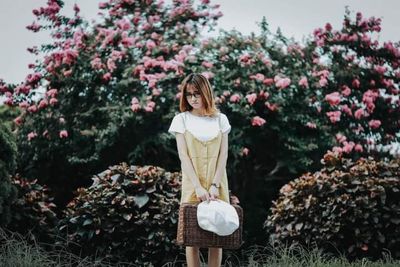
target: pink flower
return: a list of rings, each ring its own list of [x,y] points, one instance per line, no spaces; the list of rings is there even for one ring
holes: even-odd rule
[[[65,130],[61,130],[59,133],[59,137],[62,138],[67,138],[68,136],[68,132]]]
[[[386,72],[386,67],[378,65],[379,66],[375,66],[374,69],[376,72],[382,75]]]
[[[234,94],[230,97],[230,102],[235,103],[239,102],[241,98],[239,94],[236,93]]]
[[[53,89],[48,90],[46,93],[47,96],[51,97],[55,97],[57,95],[58,91],[58,90],[53,88]]]
[[[344,150],[340,147],[336,146],[332,148],[332,151],[335,153],[341,154],[343,151]]]
[[[326,23],[325,28],[326,31],[331,31],[332,29],[332,25],[330,23]]]
[[[27,138],[28,136],[28,141],[29,141],[34,138],[37,137],[37,133],[35,132],[30,132],[29,134],[28,132]]]
[[[352,86],[355,88],[359,88],[360,86],[360,81],[358,79],[354,79],[352,83]]]
[[[352,114],[352,110],[349,108],[347,104],[343,105],[341,105],[340,108],[341,111],[345,113],[349,116],[350,116],[354,115]]]
[[[381,121],[379,120],[370,120],[368,124],[369,124],[369,126],[373,129],[379,128],[381,124]]]
[[[40,109],[44,108],[48,106],[48,101],[44,99],[42,99],[39,103],[38,108]]]
[[[213,67],[213,63],[208,61],[204,61],[202,62],[202,66],[203,66],[207,68],[212,68]]]
[[[350,153],[353,149],[355,145],[355,143],[351,141],[352,142],[348,142],[346,141],[342,143],[344,144],[343,148],[343,152],[348,153]]]
[[[340,143],[342,143],[347,140],[346,136],[342,135],[344,134],[338,133],[335,135],[336,140]]]
[[[210,79],[214,77],[216,75],[212,72],[208,71],[200,73],[208,79]]]
[[[26,26],[27,29],[32,31],[34,32],[38,32],[41,28],[42,26],[38,24],[35,22],[34,22],[30,25]]]
[[[357,119],[359,119],[366,116],[364,109],[360,108],[356,110],[354,114],[354,117]]]
[[[239,61],[245,63],[249,63],[250,59],[251,61],[251,57],[250,55],[246,53],[247,54],[244,54],[240,56],[239,57]]]
[[[267,78],[263,80],[263,84],[267,85],[265,86],[269,86],[273,84],[274,84],[274,79],[271,78]]]
[[[226,99],[222,96],[220,97],[216,96],[215,99],[215,103],[217,104],[224,103],[222,102]]]
[[[255,93],[251,93],[253,94],[246,95],[246,97],[247,101],[251,104],[249,105],[253,105],[257,98],[257,94]]]
[[[379,95],[379,93],[370,89],[363,94],[363,98],[362,101],[366,104],[368,112],[372,113],[375,108],[375,104],[374,103],[376,99]]]
[[[342,88],[342,92],[341,93],[345,96],[347,97],[348,96],[351,94],[351,89],[346,85],[345,84]]]
[[[108,58],[107,63],[107,67],[110,72],[112,72],[116,69],[116,65],[114,60],[112,58]]]
[[[307,122],[306,125],[307,127],[312,129],[316,129],[316,127],[317,127],[315,123],[309,122]]]
[[[72,69],[68,70],[63,71],[64,76],[67,77],[71,76],[72,74]]]
[[[230,91],[226,90],[224,92],[223,90],[223,94],[226,98],[227,97],[232,93]]]
[[[130,29],[131,25],[129,21],[130,20],[124,19],[120,19],[122,20],[118,20],[116,23],[116,24],[121,30],[125,31]]]
[[[252,118],[251,122],[252,126],[261,126],[266,123],[265,119],[262,118],[258,116],[256,116]]]
[[[358,144],[356,144],[354,148],[355,151],[358,152],[363,152],[363,149],[362,145]]]
[[[36,73],[30,74],[28,74],[26,78],[26,82],[29,84],[34,84],[38,82],[42,77],[41,73],[37,72]]]
[[[74,4],[73,9],[76,13],[79,13],[80,11],[80,9],[78,5],[76,4]]]
[[[103,81],[106,82],[110,80],[111,78],[111,73],[108,72],[106,73],[102,76]]]
[[[267,101],[266,100],[265,105],[269,110],[274,111],[278,109],[278,105],[276,104],[272,104]]]
[[[19,116],[17,117],[13,120],[16,125],[21,125],[23,121],[22,116]]]
[[[151,50],[156,47],[156,43],[152,40],[147,40],[146,44],[146,48],[149,50]]]
[[[121,36],[122,36],[121,44],[125,47],[129,47],[133,46],[136,40],[134,37],[128,37],[128,36],[127,32],[123,32]]]
[[[99,8],[100,9],[104,9],[108,7],[108,3],[106,2],[101,2],[98,4]]]
[[[268,99],[269,95],[269,93],[268,92],[264,92],[264,90],[261,90],[259,94],[259,98],[262,99]]]
[[[329,118],[331,122],[331,123],[335,123],[339,121],[340,121],[341,112],[339,111],[332,111],[330,112],[326,112],[326,113]]]
[[[131,109],[133,112],[137,112],[141,107],[139,103],[139,100],[135,97],[133,97],[131,101]]]
[[[308,88],[309,86],[308,81],[306,77],[302,77],[299,81],[299,82],[298,84],[304,88]]]
[[[144,108],[146,112],[153,112],[154,108],[156,104],[156,103],[152,101],[148,101],[150,102],[147,102],[147,104],[145,108]]]
[[[276,88],[277,86],[279,89],[283,89],[287,87],[291,84],[291,80],[288,78],[280,78],[275,81]]]
[[[255,74],[257,75],[250,75],[250,79],[254,79],[258,81],[263,82],[265,78],[265,76],[263,74],[259,73]]]
[[[54,105],[58,103],[58,100],[55,98],[51,98],[49,102],[50,102],[50,105]]]
[[[25,109],[28,107],[29,107],[29,106],[28,102],[24,101],[20,103],[19,102],[19,107]]]
[[[242,155],[247,156],[249,153],[249,149],[245,147],[242,149]]]
[[[94,58],[91,62],[91,65],[93,69],[98,70],[103,69],[105,66],[102,62],[100,58],[98,57]]]
[[[331,106],[334,106],[340,103],[340,94],[338,92],[334,92],[325,96],[325,100],[328,101]]]
[[[324,87],[328,84],[328,80],[327,79],[322,77],[319,81],[319,85],[320,87]]]
[[[161,90],[157,88],[153,88],[152,91],[152,95],[157,96],[161,94]]]

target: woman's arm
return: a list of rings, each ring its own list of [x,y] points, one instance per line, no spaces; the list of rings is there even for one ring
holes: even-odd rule
[[[176,138],[179,157],[181,162],[181,166],[182,172],[184,172],[190,179],[195,189],[196,194],[198,198],[204,201],[209,199],[209,194],[201,185],[198,177],[196,173],[191,160],[188,154],[186,142],[183,134],[179,133],[176,133]]]

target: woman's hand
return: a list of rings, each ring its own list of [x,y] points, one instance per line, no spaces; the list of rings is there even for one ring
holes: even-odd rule
[[[211,187],[209,189],[210,199],[213,200],[218,199],[219,197],[219,189],[213,185],[211,185]]]
[[[206,189],[201,186],[199,186],[195,188],[195,192],[198,199],[202,201],[207,201],[205,200],[209,201],[210,200],[210,196]]]

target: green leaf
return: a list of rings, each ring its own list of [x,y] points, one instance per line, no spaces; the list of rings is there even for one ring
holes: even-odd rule
[[[395,224],[397,225],[400,224],[400,218],[391,218],[390,221]]]
[[[134,200],[136,205],[140,208],[141,208],[147,204],[149,200],[149,198],[147,194],[143,194],[145,195],[135,196],[134,195]]]
[[[83,226],[87,226],[86,225],[92,224],[93,220],[92,222],[92,219],[87,219],[83,222]]]

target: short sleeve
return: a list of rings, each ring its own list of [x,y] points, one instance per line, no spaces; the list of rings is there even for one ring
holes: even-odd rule
[[[231,126],[227,117],[225,114],[221,113],[220,116],[221,116],[220,120],[221,118],[221,131],[224,133],[228,133],[228,135],[231,129]]]
[[[168,130],[168,132],[174,135],[177,133],[184,133],[185,129],[182,116],[180,115],[182,114],[178,114],[176,115],[175,115]]]

